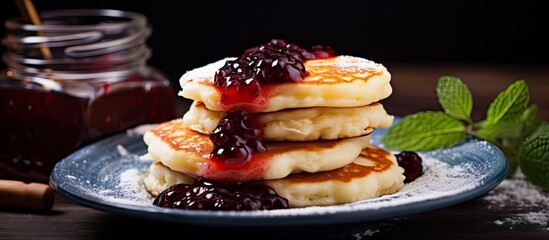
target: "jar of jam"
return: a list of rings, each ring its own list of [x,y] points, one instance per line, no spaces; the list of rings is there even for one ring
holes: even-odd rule
[[[47,182],[51,171],[56,163],[82,146],[141,124],[163,122],[176,117],[176,96],[174,87],[164,73],[146,63],[152,53],[145,43],[151,33],[146,17],[140,13],[105,9],[73,9],[67,10],[44,11],[40,14],[42,25],[29,24],[16,17],[5,21],[6,33],[1,42],[7,49],[1,56],[7,67],[0,72],[0,178],[28,181]]]

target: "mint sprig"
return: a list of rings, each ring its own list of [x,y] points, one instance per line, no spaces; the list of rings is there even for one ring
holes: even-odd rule
[[[441,76],[436,89],[438,100],[444,111],[435,111],[419,112],[405,117],[389,129],[386,135],[382,138],[382,142],[387,149],[398,151],[424,151],[450,147],[463,141],[468,135],[491,142],[498,146],[507,157],[511,165],[510,177],[518,165],[531,182],[545,189],[549,189],[549,124],[537,118],[538,109],[536,105],[528,106],[530,98],[527,85],[525,80],[519,80],[513,83],[505,90],[499,93],[487,110],[486,119],[476,122],[471,119],[471,113],[473,105],[472,95],[466,85],[458,78],[454,76]]]
[[[449,147],[461,142],[466,136],[466,128],[461,122],[441,112],[423,112],[405,117],[402,121],[390,128],[384,138],[384,145],[390,149],[404,149],[414,151],[433,150],[433,149]]]
[[[472,124],[471,115],[472,110],[473,102],[472,96],[467,86],[459,79],[453,76],[442,76],[439,80],[438,85],[436,89],[439,102],[443,108],[446,114],[453,118],[463,120],[471,124]]]

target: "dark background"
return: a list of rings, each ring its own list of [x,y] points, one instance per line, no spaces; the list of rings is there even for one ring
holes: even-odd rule
[[[294,1],[227,1],[220,3],[204,0],[195,2],[158,0],[154,1],[88,0],[34,0],[37,10],[80,8],[99,8],[135,11],[145,14],[153,28],[153,33],[147,44],[154,52],[148,64],[164,71],[174,82],[186,71],[224,57],[238,55],[245,49],[268,41],[273,38],[281,38],[304,47],[316,44],[332,46],[338,54],[356,55],[387,64],[395,63],[546,64],[549,51],[548,8],[544,1],[431,1],[427,2],[405,1],[349,1],[345,0],[301,2]],[[14,1],[2,0],[0,4],[0,20],[20,15]],[[4,28],[0,29],[3,37]]]

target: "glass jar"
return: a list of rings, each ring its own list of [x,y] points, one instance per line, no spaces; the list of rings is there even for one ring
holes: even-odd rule
[[[162,72],[146,64],[152,53],[145,43],[151,32],[146,17],[139,13],[104,9],[73,9],[41,12],[42,25],[27,24],[17,17],[5,21],[6,34],[1,43],[8,49],[1,57],[8,67],[0,72],[0,178],[42,182],[47,182],[51,171],[57,162],[82,146],[140,124],[163,122],[174,118],[176,114],[176,93],[169,80]]]

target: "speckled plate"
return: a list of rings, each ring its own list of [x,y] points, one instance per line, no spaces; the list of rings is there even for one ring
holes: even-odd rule
[[[234,226],[287,226],[361,223],[411,215],[446,207],[467,201],[488,192],[504,179],[508,170],[507,160],[499,149],[490,143],[474,139],[468,139],[462,143],[451,148],[420,153],[424,164],[424,174],[415,181],[407,184],[400,192],[374,199],[334,206],[249,212],[197,211],[160,208],[152,205],[152,199],[145,189],[141,181],[151,162],[140,160],[138,156],[145,154],[147,150],[141,135],[150,125],[140,127],[111,137],[80,149],[58,163],[51,174],[50,184],[57,192],[70,200],[82,205],[109,212],[143,218],[180,223],[189,223],[203,225]],[[380,146],[380,139],[386,131],[378,128],[374,133],[372,143]]]

